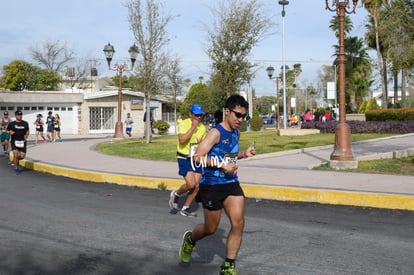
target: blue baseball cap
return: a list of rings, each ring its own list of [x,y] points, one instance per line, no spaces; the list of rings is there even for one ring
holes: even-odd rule
[[[199,104],[193,104],[190,109],[191,112],[196,115],[204,115],[204,111],[201,105]]]

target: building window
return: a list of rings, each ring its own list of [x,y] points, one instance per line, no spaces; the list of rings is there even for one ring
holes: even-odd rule
[[[113,131],[115,126],[115,108],[111,107],[90,107],[89,110],[89,130],[92,131],[103,131],[101,132]]]

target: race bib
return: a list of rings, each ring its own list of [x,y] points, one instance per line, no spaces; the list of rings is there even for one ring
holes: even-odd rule
[[[54,128],[59,128],[59,125],[55,125]]]
[[[40,129],[41,127],[42,126],[38,125],[37,124],[36,129]]]
[[[18,148],[23,148],[24,146],[24,141],[20,140],[15,140],[15,146]]]
[[[233,154],[225,154],[223,159],[225,163],[229,163],[237,165],[237,159],[238,161],[237,152],[236,154],[232,153]]]

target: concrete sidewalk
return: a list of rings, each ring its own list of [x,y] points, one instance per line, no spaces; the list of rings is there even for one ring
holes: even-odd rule
[[[330,171],[314,171],[309,168],[329,161],[334,146],[321,147],[260,155],[239,162],[239,177],[247,197],[288,201],[313,202],[329,204],[398,209],[414,210],[414,177],[407,176],[357,173]],[[94,150],[94,146],[101,142],[110,141],[111,137],[97,136],[64,136],[62,142],[35,145],[30,142],[26,159],[23,163],[26,168],[73,178],[90,181],[112,183],[149,188],[159,188],[162,184],[168,189],[175,189],[183,183],[182,179],[177,173],[177,162],[153,161],[112,156],[103,154]],[[397,157],[414,155],[414,134],[384,138],[351,144],[354,156],[357,160]]]

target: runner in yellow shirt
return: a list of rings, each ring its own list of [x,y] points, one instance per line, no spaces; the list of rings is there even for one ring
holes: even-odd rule
[[[202,121],[202,117],[205,113],[201,105],[197,104],[193,104],[190,109],[189,118],[181,120],[178,125],[177,161],[178,162],[179,174],[184,177],[185,183],[177,190],[173,190],[170,195],[169,205],[172,210],[180,211],[180,215],[188,217],[195,217],[197,213],[190,211],[190,206],[197,193],[199,184],[202,174],[202,166],[191,161],[198,144],[206,137],[206,128]],[[188,192],[188,195],[184,204],[181,209],[178,205],[179,197]]]

